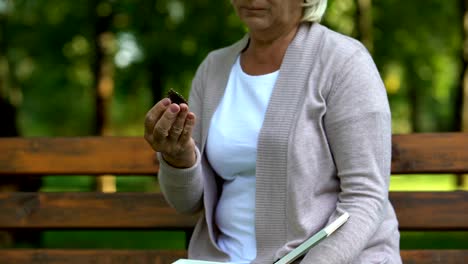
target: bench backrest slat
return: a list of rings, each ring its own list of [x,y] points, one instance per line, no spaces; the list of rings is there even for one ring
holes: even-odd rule
[[[111,194],[99,193],[31,193],[14,192],[10,193],[0,193],[0,228],[79,228],[95,228],[104,229],[108,228],[127,229],[149,228],[162,229],[190,228],[194,226],[196,220],[196,216],[181,215],[168,206],[161,194],[153,193],[115,193]]]
[[[85,228],[150,229],[180,229],[193,227],[197,218],[193,216],[180,215],[167,205],[161,194],[135,193],[116,193],[112,194],[94,193],[0,193],[0,228],[76,228],[81,229]],[[405,230],[468,230],[468,192],[393,192],[389,194],[399,219],[400,229]]]
[[[0,153],[8,153],[8,155],[0,155],[0,175],[94,175],[105,174],[128,175],[152,175],[156,174],[159,168],[154,151],[150,147],[143,138],[135,137],[91,137],[75,138],[71,137],[69,138],[0,138]]]
[[[84,137],[82,138],[0,138],[0,153],[9,153],[0,157],[0,175],[91,175],[108,174],[149,175],[154,174],[159,170],[154,153],[142,137]],[[392,173],[396,174],[419,173],[468,173],[468,133],[445,133],[443,134],[420,134],[394,135],[392,149]]]
[[[398,135],[394,135],[392,139],[392,174],[425,173],[468,173],[468,133],[426,133],[417,134]]]

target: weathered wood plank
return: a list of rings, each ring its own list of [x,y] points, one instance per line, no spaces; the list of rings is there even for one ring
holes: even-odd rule
[[[157,250],[54,250],[50,249],[42,250],[29,250],[0,250],[0,263],[5,264],[60,264],[64,263],[71,264],[169,264],[177,259],[186,257],[186,251],[182,250],[173,250],[169,251]],[[465,264],[468,260],[468,250],[402,250],[401,254],[404,264],[443,264],[447,263],[456,264]]]
[[[468,230],[468,192],[461,191],[457,192],[391,192],[390,197],[391,201],[395,208],[400,226],[400,230]]]
[[[71,137],[69,138],[0,138],[0,175],[48,175],[59,174],[70,175],[74,174],[81,175],[115,174],[140,175],[153,175],[157,173],[159,166],[154,152],[142,137],[91,137],[75,138]]]
[[[55,174],[66,175],[83,174],[90,175],[109,174],[122,175],[126,174],[133,175],[154,175],[159,169],[154,153],[142,137],[84,137],[82,138],[0,138],[0,167],[0,175],[50,175]],[[437,134],[419,134],[393,135],[393,148],[392,173],[396,174],[415,173],[468,173],[468,133],[441,133]]]
[[[401,254],[404,264],[448,264],[446,263],[455,264],[464,264],[468,263],[468,250],[402,250]]]
[[[180,258],[186,258],[186,250],[54,250],[50,249],[42,250],[26,250],[0,250],[0,263],[5,264],[61,264],[65,263],[70,264],[170,264]]]
[[[180,229],[193,227],[196,220],[195,216],[181,215],[167,205],[162,195],[145,193],[116,193],[112,194],[96,193],[0,193],[0,228],[65,228],[134,229],[169,229],[176,228]]]
[[[129,229],[140,229],[192,228],[197,218],[193,216],[180,215],[167,205],[161,194],[137,193],[116,193],[112,194],[92,193],[0,193],[0,228],[42,228],[63,229],[67,228],[78,229],[92,228]],[[468,192],[391,192],[390,197],[396,210],[401,230],[468,230]]]
[[[392,173],[396,174],[417,173],[468,173],[468,133],[430,133],[426,134],[393,135],[392,141]]]

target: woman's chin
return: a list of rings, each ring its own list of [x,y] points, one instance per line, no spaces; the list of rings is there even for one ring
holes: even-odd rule
[[[250,17],[252,18],[245,19],[244,22],[245,24],[248,28],[250,32],[259,32],[267,30],[270,26],[270,23],[269,23],[263,19],[254,17]]]

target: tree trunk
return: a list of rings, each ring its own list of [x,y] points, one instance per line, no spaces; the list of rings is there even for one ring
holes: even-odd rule
[[[110,30],[113,14],[111,2],[105,0],[103,1],[92,1],[91,8],[95,18],[94,29],[94,49],[95,53],[93,67],[95,86],[95,114],[94,135],[105,136],[111,135],[110,120],[110,109],[114,91],[114,70],[113,56],[115,41],[115,34]],[[97,190],[105,192],[116,192],[115,176],[103,175],[96,178],[96,186]],[[108,12],[105,11],[107,8]]]
[[[5,35],[6,33],[6,16],[1,14],[0,15],[0,110],[2,121],[2,126],[0,126],[0,137],[16,136],[17,133],[16,128],[16,110],[12,104],[11,105],[8,99],[8,88],[9,66],[8,61],[6,56],[7,46],[6,42],[7,38]],[[14,243],[12,232],[0,231],[0,248],[5,248],[12,247]],[[14,190],[15,186],[11,183],[2,181],[0,185],[0,192],[6,192]]]
[[[163,92],[164,82],[163,77],[164,75],[163,68],[158,62],[156,58],[153,58],[151,62],[149,64],[151,74],[150,78],[151,92],[153,100],[153,104],[157,103],[157,102],[163,98]]]
[[[19,134],[16,121],[17,117],[17,107],[20,103],[21,91],[18,87],[18,83],[12,74],[11,65],[7,55],[8,47],[7,26],[8,28],[8,14],[0,14],[0,109],[2,124],[0,127],[0,137],[17,137]],[[17,231],[0,231],[0,248],[7,248],[12,247],[16,244],[20,243],[24,245],[38,246],[40,242],[40,232],[36,231],[32,231],[28,232],[16,230]],[[41,182],[41,177],[4,177],[0,183],[0,192],[31,191],[36,191],[40,188]]]
[[[468,130],[468,0],[462,0],[461,2],[463,13],[463,46],[462,53],[463,63],[462,74],[460,84],[458,91],[458,95],[456,98],[455,106],[456,108],[456,118],[457,130],[467,132]],[[468,175],[457,175],[457,189],[468,189]]]
[[[373,30],[372,7],[372,0],[355,0],[356,8],[356,20],[357,38],[366,46],[370,53],[372,53],[374,48],[373,37],[372,28]]]
[[[412,63],[412,59],[410,58],[406,60],[405,66],[407,66],[406,75],[407,91],[408,104],[409,104],[410,117],[411,131],[414,133],[424,132],[424,128],[422,122],[422,111],[423,113],[422,104],[422,99],[424,96],[422,91],[417,88],[421,85],[420,81],[417,76],[416,68],[417,66]]]
[[[158,55],[160,52],[154,51],[154,42],[161,41],[154,33],[154,20],[157,19],[161,20],[161,18],[155,18],[154,10],[149,9],[146,7],[154,5],[154,0],[142,0],[138,12],[142,15],[138,18],[141,19],[140,35],[144,37],[145,41],[141,41],[144,46],[146,60],[145,67],[150,74],[149,78],[150,86],[150,90],[153,102],[153,104],[157,103],[163,97],[163,93],[164,85],[166,81],[164,77],[165,75],[165,68],[162,64]]]
[[[0,137],[9,137],[18,135],[16,124],[16,106],[12,103],[10,94],[12,94],[10,82],[10,65],[7,56],[7,50],[8,48],[6,32],[7,32],[7,19],[6,15],[0,14],[0,113],[2,113],[2,126],[0,126]]]
[[[456,105],[457,109],[456,110],[458,118],[459,128],[462,131],[468,131],[468,0],[463,0],[463,28],[464,38],[462,54],[463,62],[461,85],[458,93]]]

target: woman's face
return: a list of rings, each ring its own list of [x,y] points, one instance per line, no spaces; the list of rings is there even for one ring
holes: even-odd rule
[[[302,14],[302,8],[301,4],[304,0],[231,0],[232,3],[238,15],[251,31],[265,31],[265,30],[291,26],[296,24],[300,21]]]

